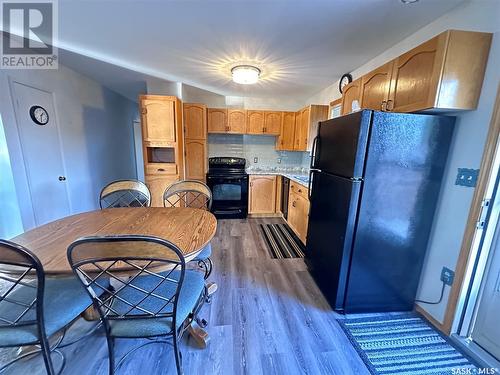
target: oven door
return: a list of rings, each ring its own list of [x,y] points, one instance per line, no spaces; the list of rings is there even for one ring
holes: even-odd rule
[[[248,175],[226,176],[221,176],[207,175],[207,183],[212,192],[212,211],[218,218],[227,218],[231,217],[238,218],[244,218],[247,216],[248,208]]]

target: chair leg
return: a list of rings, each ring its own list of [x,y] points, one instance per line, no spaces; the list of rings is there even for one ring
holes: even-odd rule
[[[211,275],[213,267],[213,264],[210,258],[208,258],[205,260],[206,264],[206,270],[204,278],[207,279]]]
[[[114,346],[114,338],[112,337],[108,334],[106,334],[108,347],[109,370],[109,375],[113,375],[115,371],[115,365]]]
[[[178,375],[183,375],[182,362],[181,352],[180,352],[178,340],[178,335],[177,330],[174,330],[173,340],[173,344],[175,359],[176,364],[177,372]]]
[[[47,338],[45,334],[43,334],[40,341],[41,350],[45,365],[46,369],[48,375],[55,375],[55,370],[54,372],[53,364],[51,358],[51,352],[49,343]]]

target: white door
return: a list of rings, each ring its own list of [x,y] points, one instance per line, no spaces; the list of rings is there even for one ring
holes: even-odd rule
[[[12,91],[22,150],[28,181],[35,221],[37,226],[69,215],[70,209],[60,143],[52,93],[44,91],[12,81]],[[48,122],[44,125],[36,124],[29,111],[33,112],[34,107],[41,107],[48,113]],[[38,109],[35,117],[45,123],[44,110]]]
[[[490,253],[492,257],[489,263],[489,267],[486,272],[485,284],[481,298],[478,307],[476,322],[472,331],[472,337],[475,342],[482,347],[497,359],[500,360],[500,245],[500,225],[497,224],[496,232]]]

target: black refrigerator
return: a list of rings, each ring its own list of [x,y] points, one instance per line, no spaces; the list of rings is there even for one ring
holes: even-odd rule
[[[365,110],[320,123],[311,156],[310,195],[311,204],[308,230],[306,260],[312,274],[332,307],[339,312],[375,312],[412,310],[433,220],[454,126],[454,118],[434,115],[391,113]]]

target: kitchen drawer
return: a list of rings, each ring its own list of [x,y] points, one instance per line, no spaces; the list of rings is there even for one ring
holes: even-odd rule
[[[308,189],[302,185],[297,183],[293,181],[291,181],[290,184],[290,191],[298,195],[304,197],[302,198],[308,199]]]
[[[154,174],[155,175],[177,175],[178,173],[178,169],[176,164],[170,163],[150,163],[146,164],[145,169],[146,169],[145,174],[150,175]]]

